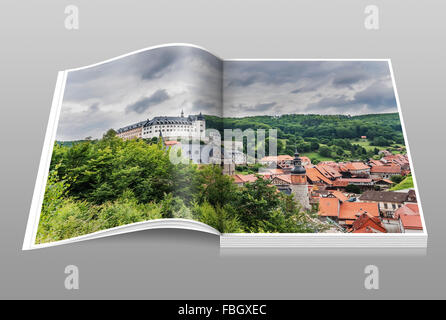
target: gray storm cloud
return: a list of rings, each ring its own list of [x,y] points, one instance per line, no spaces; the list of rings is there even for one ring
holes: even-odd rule
[[[395,96],[390,75],[390,70],[387,61],[224,61],[224,109],[237,107],[237,116],[247,116],[267,114],[304,113],[335,114],[357,114],[391,112],[396,112],[397,108]]]
[[[186,46],[169,46],[145,51],[89,68],[73,71],[68,74],[57,135],[58,140],[75,140],[90,136],[98,139],[107,130],[111,128],[117,129],[124,126],[157,116],[177,116],[183,110],[186,115],[200,113],[214,115],[236,116],[271,115],[296,113],[343,114],[359,114],[398,111],[388,63],[383,61],[223,61],[202,49]]]
[[[183,108],[185,115],[201,112],[214,115],[221,115],[222,105],[221,91],[222,85],[222,60],[205,51],[191,46],[167,46],[141,52],[91,67],[69,72],[67,79],[58,130],[56,135],[58,140],[73,140],[82,139],[86,136],[100,138],[105,131],[111,128],[117,129],[124,126],[157,116],[178,116]]]
[[[128,105],[126,108],[126,112],[135,112],[141,114],[147,111],[150,107],[161,103],[169,99],[169,96],[165,89],[159,89],[149,97],[145,97],[132,104]]]

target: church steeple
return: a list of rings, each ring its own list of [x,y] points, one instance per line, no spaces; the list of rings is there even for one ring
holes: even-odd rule
[[[304,209],[309,209],[310,207],[309,200],[308,187],[305,167],[302,164],[302,160],[299,155],[296,149],[293,161],[293,167],[291,170],[291,183],[290,188],[294,199],[297,200]]]
[[[299,156],[297,149],[296,150],[294,155],[293,164],[293,169],[291,170],[291,174],[305,175],[306,174],[306,170],[304,166],[302,166],[302,160]]]
[[[182,108],[181,115],[182,119],[184,117],[184,113]]]

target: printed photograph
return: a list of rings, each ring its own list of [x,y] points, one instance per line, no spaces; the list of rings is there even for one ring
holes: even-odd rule
[[[200,48],[189,46],[167,46],[139,52],[90,67],[69,71],[67,76],[36,237],[36,244],[48,243],[77,237],[99,231],[148,220],[178,218],[201,222],[223,233],[316,233],[351,234],[424,233],[405,136],[389,63],[385,60],[333,60],[321,61],[299,60],[223,60]]]

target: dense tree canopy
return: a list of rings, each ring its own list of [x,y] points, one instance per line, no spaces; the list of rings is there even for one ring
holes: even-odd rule
[[[206,223],[222,232],[314,232],[323,228],[320,224],[316,224],[303,212],[290,196],[277,192],[276,188],[269,185],[270,181],[261,179],[241,187],[234,185],[232,177],[223,175],[219,165],[206,165],[200,168],[193,164],[173,164],[169,159],[169,151],[158,141],[147,141],[140,139],[123,141],[111,129],[99,140],[88,140],[71,143],[55,143],[42,208],[37,237],[37,243],[60,240],[126,224],[153,219],[170,218],[181,218],[192,219]]]
[[[398,113],[389,113],[387,114],[374,114],[357,116],[335,115],[317,115],[289,114],[275,117],[273,116],[258,116],[238,118],[221,118],[213,116],[206,116],[206,124],[208,128],[214,128],[218,130],[222,128],[231,129],[272,129],[270,128],[278,129],[278,138],[289,138],[293,136],[307,137],[321,139],[332,139],[357,138],[362,136],[366,136],[370,139],[380,137],[400,143],[404,143],[402,129]]]
[[[206,116],[206,126],[220,131],[223,137],[223,128],[228,129],[254,130],[263,129],[277,129],[277,153],[292,155],[297,148],[301,153],[308,153],[312,160],[335,160],[339,161],[358,160],[364,160],[377,154],[380,149],[375,147],[388,148],[396,144],[396,148],[405,143],[398,113],[389,113],[387,114],[374,114],[357,116],[335,115],[314,115],[292,114],[277,116],[257,116],[238,118],[222,118],[214,116]],[[267,134],[265,147],[266,152],[268,155],[269,139]],[[360,141],[365,135],[367,143]],[[311,155],[318,155],[317,158]]]

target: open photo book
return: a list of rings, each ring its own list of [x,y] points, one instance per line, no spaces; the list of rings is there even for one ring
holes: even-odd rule
[[[360,248],[426,248],[427,233],[390,59],[307,59],[273,60],[247,59],[225,60],[200,47],[186,44],[170,44],[145,49],[89,66],[59,72],[51,109],[23,246],[24,251],[136,231],[161,228],[185,229],[216,234],[222,247],[283,248],[291,247]]]

